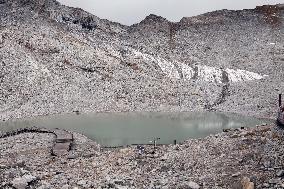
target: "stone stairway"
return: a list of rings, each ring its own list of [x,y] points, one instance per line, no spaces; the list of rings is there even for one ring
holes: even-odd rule
[[[74,135],[69,132],[64,130],[55,129],[53,132],[54,133],[56,137],[54,145],[52,149],[52,155],[57,156],[62,156],[67,155],[71,148],[71,146],[74,140],[73,136]]]

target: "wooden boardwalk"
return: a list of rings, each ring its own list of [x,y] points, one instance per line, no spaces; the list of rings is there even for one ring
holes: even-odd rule
[[[62,156],[67,155],[71,148],[71,146],[74,140],[73,135],[67,131],[63,130],[55,129],[53,132],[55,135],[56,136],[55,143],[52,149],[52,155],[57,156]]]

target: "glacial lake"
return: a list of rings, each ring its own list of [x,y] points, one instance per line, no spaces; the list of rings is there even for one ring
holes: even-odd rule
[[[3,132],[11,131],[16,129],[35,126],[37,127],[50,128],[59,128],[79,132],[96,141],[105,147],[113,147],[130,145],[135,144],[151,144],[155,138],[160,138],[157,142],[157,144],[173,144],[175,139],[178,143],[191,138],[200,138],[205,137],[211,134],[215,134],[223,131],[223,129],[246,127],[254,127],[261,124],[268,123],[272,123],[272,121],[267,119],[260,119],[232,114],[227,114],[212,112],[189,112],[185,113],[141,113],[129,114],[125,113],[115,114],[79,115],[73,115],[45,117],[34,119],[0,122],[0,131]]]

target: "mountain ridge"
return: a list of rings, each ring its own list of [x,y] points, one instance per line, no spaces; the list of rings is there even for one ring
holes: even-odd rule
[[[130,27],[137,24],[142,23],[148,20],[157,21],[157,20],[164,21],[172,23],[180,23],[184,20],[188,19],[201,17],[206,16],[210,16],[214,17],[226,13],[232,14],[233,13],[239,13],[245,11],[251,11],[260,12],[264,14],[273,12],[272,13],[283,10],[284,4],[279,4],[271,5],[267,4],[267,5],[258,6],[254,9],[232,10],[225,9],[213,11],[201,14],[195,16],[185,17],[181,18],[181,20],[177,22],[172,22],[161,16],[156,15],[152,13],[146,17],[138,23],[130,25],[131,26],[124,25],[118,22],[111,21],[106,19],[101,19],[99,20],[104,20],[114,24],[118,24],[122,26],[125,26]],[[18,3],[18,5],[23,6],[36,6],[32,8],[35,9],[39,8],[38,12],[40,10],[39,6],[42,9],[47,9],[50,7],[54,8],[57,7],[63,7],[75,10],[89,15],[98,18],[98,17],[80,8],[76,7],[72,7],[64,5],[59,2],[55,0],[39,0],[41,1],[35,0],[14,0],[10,1],[6,0],[2,0],[0,4],[7,4],[11,6],[16,6],[12,4],[14,3]]]
[[[70,113],[74,111],[83,112],[152,111],[190,111],[213,110],[224,111],[261,116],[272,116],[275,103],[274,95],[275,89],[283,91],[283,73],[276,70],[283,70],[283,8],[277,9],[277,24],[268,22],[263,11],[274,14],[274,6],[261,8],[261,14],[257,9],[238,11],[217,11],[189,18],[184,19],[177,23],[167,21],[166,19],[152,14],[139,23],[131,26],[127,26],[101,19],[82,10],[61,5],[52,0],[40,2],[39,7],[31,7],[35,1],[15,0],[16,4],[7,1],[0,5],[2,12],[0,16],[0,86],[2,90],[0,94],[0,119],[4,120],[25,117],[63,113]],[[42,10],[42,2],[47,3]],[[231,80],[236,82],[218,82]],[[255,94],[259,94],[260,98],[255,98]]]

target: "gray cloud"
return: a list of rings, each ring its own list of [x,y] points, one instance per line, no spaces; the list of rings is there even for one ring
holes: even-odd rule
[[[126,25],[130,25],[141,21],[148,15],[152,13],[166,18],[171,21],[179,21],[182,17],[186,17],[198,15],[206,12],[223,9],[229,9],[233,10],[242,9],[254,8],[258,5],[271,4],[275,4],[284,3],[284,0],[58,0],[63,4],[74,7],[79,7],[99,17],[118,22]]]

